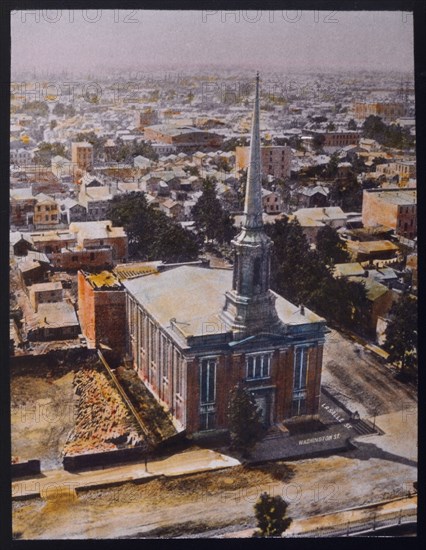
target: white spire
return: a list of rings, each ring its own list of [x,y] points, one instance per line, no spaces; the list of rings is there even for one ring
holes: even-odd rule
[[[262,204],[262,178],[261,159],[260,136],[260,117],[259,94],[259,73],[256,74],[256,84],[255,101],[253,115],[251,135],[250,152],[246,189],[244,212],[245,216],[243,226],[248,229],[259,228],[263,226],[262,215],[263,211]]]

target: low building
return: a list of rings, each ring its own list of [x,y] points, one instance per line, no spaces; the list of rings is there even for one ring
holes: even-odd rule
[[[53,268],[71,272],[75,272],[81,269],[104,269],[113,267],[114,263],[113,256],[113,252],[111,246],[104,246],[92,248],[85,248],[77,245],[76,247],[64,248],[49,255],[50,260]]]
[[[14,232],[10,232],[9,240],[10,252],[10,257],[15,256],[26,256],[29,250],[33,250],[33,242],[29,234],[16,231],[12,231]]]
[[[73,199],[68,197],[68,198],[58,201],[60,212],[60,221],[63,223],[68,225],[73,222],[86,221],[87,219],[87,211],[85,207]]]
[[[33,223],[36,229],[46,229],[57,226],[60,220],[58,203],[51,197],[42,193],[35,195],[36,203],[34,211]]]
[[[61,282],[48,282],[44,283],[33,284],[29,289],[30,301],[32,305],[35,312],[37,312],[39,304],[52,303],[57,303],[63,301],[63,288]]]
[[[322,208],[305,208],[295,211],[289,218],[290,220],[297,219],[300,224],[307,239],[310,244],[315,244],[316,242],[318,232],[320,228],[326,225],[338,229],[346,225],[347,216],[340,207],[324,207]]]
[[[37,201],[33,194],[31,187],[25,187],[27,188],[10,189],[10,226],[23,227],[33,224],[35,206]]]
[[[72,305],[65,302],[57,303],[45,303],[39,304],[37,313],[39,321],[35,326],[28,330],[28,340],[33,341],[58,340],[65,340],[77,338],[80,332],[80,328],[76,313]]]
[[[82,249],[91,249],[110,248],[112,251],[112,258],[115,263],[123,263],[127,261],[128,255],[128,240],[127,235],[123,227],[114,227],[109,219],[102,221],[73,222],[69,227],[69,231],[75,236],[76,242]]]
[[[33,155],[32,151],[24,148],[17,149],[10,149],[10,163],[19,166],[26,166],[30,165],[33,159]]]
[[[398,246],[392,242],[387,240],[359,241],[348,240],[346,243],[347,249],[351,256],[353,261],[360,262],[366,261],[373,262],[373,260],[388,260],[395,259],[399,250]]]
[[[265,212],[269,214],[277,214],[281,212],[282,208],[282,204],[281,197],[278,193],[274,191],[270,191],[263,188],[262,191],[262,201],[263,207]]]
[[[329,188],[323,185],[317,184],[317,185],[302,187],[296,190],[294,194],[297,200],[297,203],[300,208],[315,208],[328,206]]]
[[[33,232],[29,233],[29,237],[33,243],[35,250],[42,252],[48,256],[55,252],[60,252],[62,249],[74,247],[77,243],[76,236],[68,230],[49,230],[51,231]]]
[[[184,218],[184,209],[183,205],[177,202],[172,199],[167,199],[162,203],[160,203],[160,211],[164,212],[167,216],[177,221],[182,221]]]
[[[59,155],[57,155],[51,159],[51,170],[54,175],[59,179],[65,177],[69,177],[73,178],[74,174],[74,167],[73,162]]]

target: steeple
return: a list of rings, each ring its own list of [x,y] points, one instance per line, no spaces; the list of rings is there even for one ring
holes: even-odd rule
[[[248,228],[259,228],[263,226],[262,217],[262,188],[261,184],[262,176],[261,158],[260,127],[259,72],[256,76],[255,100],[252,124],[249,163],[247,178],[244,212],[245,215],[244,220],[243,227]]]
[[[249,162],[245,197],[244,216],[241,231],[232,242],[234,251],[233,284],[232,290],[225,293],[226,302],[222,312],[222,320],[231,325],[233,332],[242,337],[258,332],[272,330],[279,322],[275,307],[275,297],[270,290],[270,262],[272,242],[265,232],[263,224],[261,147],[260,138],[260,108],[259,75],[257,72],[256,79],[255,101],[253,113]]]

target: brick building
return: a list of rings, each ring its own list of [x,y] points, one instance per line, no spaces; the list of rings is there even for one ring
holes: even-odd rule
[[[141,111],[137,111],[134,116],[134,121],[135,127],[141,130],[148,126],[155,125],[157,124],[159,119],[157,111],[149,107],[144,109]]]
[[[349,145],[358,145],[360,134],[356,131],[336,131],[320,130],[316,130],[311,132],[313,136],[322,137],[323,139],[323,147],[328,148],[343,148]]]
[[[173,146],[175,151],[188,153],[198,151],[210,151],[219,149],[221,147],[223,140],[222,136],[211,132],[200,130],[196,128],[186,126],[170,125],[153,125],[145,128],[144,133],[145,140],[151,140],[166,145]]]
[[[291,147],[287,146],[261,146],[262,173],[281,179],[285,179],[290,177],[291,167]],[[236,147],[235,155],[236,159],[236,169],[237,171],[248,168],[249,161],[250,147]]]
[[[355,102],[353,106],[354,116],[357,120],[365,120],[368,116],[373,115],[381,117],[386,122],[397,119],[397,118],[405,115],[406,111],[404,104],[397,102]]]
[[[261,159],[259,123],[259,81],[257,77],[255,106],[253,118],[250,160],[247,182],[243,226],[233,242],[234,254],[234,269],[213,269],[189,265],[181,266],[159,273],[125,281],[126,295],[127,349],[138,374],[157,399],[172,412],[176,421],[188,434],[227,429],[227,410],[230,390],[240,382],[253,394],[266,426],[280,425],[284,422],[301,421],[318,417],[319,409],[323,343],[326,331],[325,320],[302,306],[295,306],[269,289],[271,243],[264,231],[262,217]]]
[[[73,142],[71,145],[71,159],[73,166],[83,171],[90,170],[93,166],[94,159],[93,156],[93,145],[88,142]]]
[[[124,352],[123,344],[126,340],[126,304],[124,288],[118,279],[109,271],[93,274],[78,271],[78,312],[82,333],[86,337],[89,347],[97,347],[102,344],[109,347],[119,354]]]
[[[372,227],[380,225],[394,229],[397,234],[407,238],[412,239],[417,236],[417,194],[415,189],[386,188],[384,189],[376,189],[364,190],[363,194],[362,221],[365,227]]]

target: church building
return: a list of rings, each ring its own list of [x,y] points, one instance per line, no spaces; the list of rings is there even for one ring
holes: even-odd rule
[[[171,411],[178,426],[189,435],[209,431],[227,429],[227,412],[230,390],[238,383],[242,383],[253,395],[267,427],[318,418],[319,409],[323,345],[327,330],[325,320],[303,306],[294,305],[270,289],[270,267],[273,244],[265,232],[262,220],[262,207],[259,78],[257,74],[243,224],[240,232],[232,242],[234,258],[233,269],[219,269],[186,265],[123,282],[126,289],[127,349],[137,373],[160,403]]]

